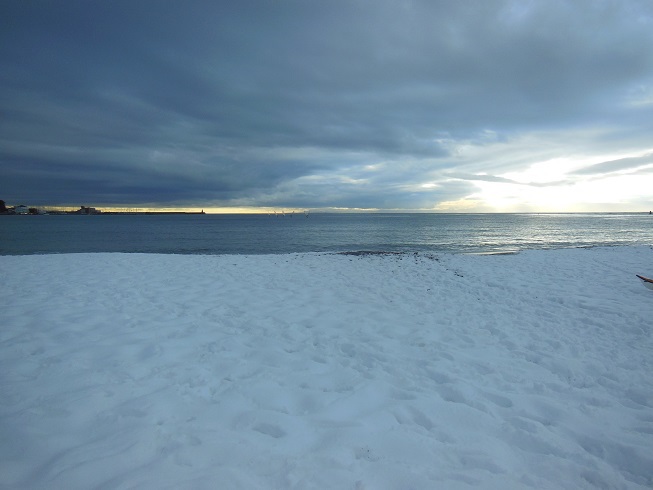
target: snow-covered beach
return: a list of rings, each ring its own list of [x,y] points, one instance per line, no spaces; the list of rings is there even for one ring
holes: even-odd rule
[[[65,254],[0,257],[4,291],[0,299],[0,487],[13,489],[166,488],[210,489],[327,488],[357,489],[490,488],[502,489],[651,488],[653,482],[653,293],[634,274],[653,275],[653,250],[650,246],[536,251],[490,256],[434,254],[368,255],[310,254],[244,256],[228,255]]]

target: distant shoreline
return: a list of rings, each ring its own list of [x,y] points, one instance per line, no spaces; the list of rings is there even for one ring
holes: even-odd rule
[[[111,211],[102,211],[101,213],[97,213],[97,215],[201,215],[206,213],[202,211],[200,212],[194,212],[172,211],[141,211],[133,212]]]
[[[77,211],[48,211],[43,213],[34,214],[24,213],[26,214],[8,213],[0,213],[0,216],[80,216],[91,216],[114,215],[202,215],[208,213],[202,212],[165,211],[136,211],[132,212],[114,211],[105,211],[89,213],[81,213]]]

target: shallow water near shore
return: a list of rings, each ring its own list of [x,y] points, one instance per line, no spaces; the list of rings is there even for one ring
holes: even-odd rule
[[[265,254],[307,252],[370,250],[375,251],[418,251],[468,253],[498,253],[534,249],[653,244],[653,217],[643,213],[537,214],[419,214],[397,213],[312,213],[281,216],[257,215],[106,215],[84,216],[0,216],[0,255],[26,254],[104,252],[202,254]]]

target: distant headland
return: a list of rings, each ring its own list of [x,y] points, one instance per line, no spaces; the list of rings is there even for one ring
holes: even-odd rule
[[[185,215],[206,214],[203,210],[194,212],[192,211],[180,211],[150,210],[134,208],[114,209],[104,210],[94,207],[82,206],[78,209],[60,208],[52,207],[48,206],[44,207],[36,207],[20,204],[13,206],[7,206],[4,200],[0,200],[0,215],[173,215]]]

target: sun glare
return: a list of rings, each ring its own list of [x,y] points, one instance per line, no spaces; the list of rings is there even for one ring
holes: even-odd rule
[[[636,175],[618,175],[601,179],[564,183],[548,186],[539,186],[489,182],[478,182],[479,191],[473,194],[470,198],[484,203],[492,210],[498,212],[565,212],[599,210],[603,209],[606,205],[623,206],[627,207],[630,202],[645,200],[650,193],[651,179],[644,179]]]
[[[511,172],[501,175],[504,177],[525,184],[531,183],[544,184],[556,182],[566,178],[567,174],[592,163],[592,160],[588,159],[581,160],[577,159],[560,158],[553,159],[536,163],[521,171]]]

